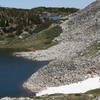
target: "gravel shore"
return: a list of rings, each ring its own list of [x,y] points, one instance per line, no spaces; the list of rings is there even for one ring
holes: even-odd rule
[[[45,61],[47,60],[52,61],[49,64],[40,69],[29,78],[22,86],[32,91],[33,92],[38,92],[44,90],[48,87],[52,87],[64,85],[78,82],[84,80],[88,78],[88,76],[91,77],[94,75],[100,75],[100,1],[98,0],[76,13],[76,15],[72,16],[74,15],[69,16],[70,18],[60,25],[62,26],[63,32],[59,37],[55,38],[56,41],[59,41],[59,44],[49,48],[45,50],[40,50],[33,52],[25,52],[15,53],[16,56],[21,56],[30,59],[34,60]]]

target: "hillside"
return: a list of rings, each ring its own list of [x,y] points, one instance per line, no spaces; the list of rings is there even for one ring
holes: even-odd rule
[[[60,43],[56,45],[49,48],[45,50],[38,50],[34,52],[27,52],[15,53],[19,56],[22,56],[27,58],[30,59],[43,61],[44,60],[50,60],[51,62],[46,66],[40,69],[29,78],[23,85],[26,88],[32,91],[33,92],[39,92],[46,89],[48,87],[53,87],[60,86],[73,83],[78,83],[76,82],[82,81],[88,78],[95,76],[100,76],[100,1],[98,0],[97,0],[85,8],[76,13],[76,14],[68,16],[69,20],[67,20],[59,26],[61,26],[63,30],[63,31],[60,36],[59,36],[52,41],[57,41]]]
[[[27,41],[34,40],[33,38],[34,36],[35,35],[41,31],[42,31],[48,28],[53,24],[58,24],[60,23],[60,19],[55,19],[55,20],[51,18],[50,20],[49,17],[52,16],[58,16],[60,18],[61,15],[63,15],[62,17],[66,15],[68,15],[77,11],[79,9],[73,8],[48,8],[42,7],[30,9],[22,9],[10,8],[6,8],[0,7],[0,48],[22,48],[26,49],[31,47],[36,48],[32,46],[32,42],[31,44],[29,43],[27,47],[26,43],[27,45]],[[22,43],[25,46],[21,47]],[[30,38],[28,39],[26,41],[26,38]]]

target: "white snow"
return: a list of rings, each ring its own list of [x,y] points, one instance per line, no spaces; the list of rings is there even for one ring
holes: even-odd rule
[[[80,93],[84,93],[90,90],[91,90],[95,89],[100,88],[100,77],[98,76],[97,76],[93,78],[89,78],[83,81],[76,83],[72,83],[74,84],[67,85],[56,87],[49,87],[45,90],[41,91],[40,92],[36,94],[36,96],[40,96],[48,94],[53,94],[58,93],[67,94]]]

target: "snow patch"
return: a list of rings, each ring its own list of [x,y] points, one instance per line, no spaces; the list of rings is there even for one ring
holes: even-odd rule
[[[84,93],[90,90],[91,90],[95,89],[100,88],[100,77],[98,76],[95,77],[86,79],[86,80],[76,83],[75,83],[68,85],[61,86],[57,87],[49,87],[45,90],[41,91],[40,92],[36,94],[36,96],[40,96],[48,94],[48,95],[53,94],[59,93],[66,94],[80,93]]]

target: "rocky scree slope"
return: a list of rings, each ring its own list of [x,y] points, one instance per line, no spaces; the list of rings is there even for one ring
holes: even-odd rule
[[[29,78],[23,85],[26,88],[34,92],[38,92],[42,90],[46,89],[46,87],[50,87],[63,85],[72,83],[84,80],[85,79],[94,75],[100,75],[100,1],[98,0],[97,0],[85,8],[74,15],[70,16],[69,20],[67,20],[62,24],[61,25],[63,29],[63,33],[58,37],[54,40],[59,41],[59,44],[50,48],[49,48],[46,50],[41,50],[33,52],[24,52],[22,54],[21,52],[22,56],[32,59],[39,60],[52,60],[49,64],[40,69]]]

